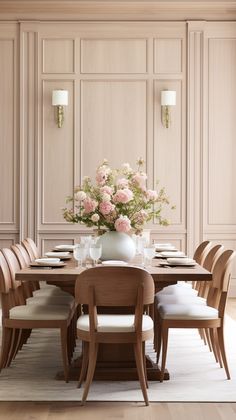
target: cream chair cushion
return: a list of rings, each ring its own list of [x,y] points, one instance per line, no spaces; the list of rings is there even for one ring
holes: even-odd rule
[[[63,291],[59,288],[55,287],[57,288],[44,288],[33,291],[33,296],[38,296],[36,297],[43,296],[72,296],[68,293]]]
[[[161,295],[165,294],[165,295],[169,294],[173,294],[183,296],[187,295],[190,296],[196,296],[198,295],[198,291],[194,289],[187,287],[183,287],[176,285],[174,285],[175,287],[170,286],[166,287],[156,294],[157,295]]]
[[[187,320],[191,320],[218,319],[218,310],[214,308],[209,306],[199,305],[185,304],[187,305],[179,304],[162,304],[158,306],[158,310],[161,318],[166,319]]]
[[[114,315],[100,314],[97,316],[98,320],[97,332],[112,332],[116,333],[121,332],[135,332],[134,323],[134,315]],[[89,315],[81,315],[77,322],[77,329],[85,331],[89,331]],[[153,320],[147,315],[143,315],[142,331],[148,331],[153,329]]]
[[[155,301],[157,305],[164,304],[195,304],[206,305],[206,299],[201,297],[189,295],[184,295],[184,296],[173,294],[162,294],[156,296]]]
[[[12,308],[9,313],[9,319],[28,320],[65,320],[69,317],[70,309],[66,306],[58,306],[54,305],[50,306],[38,305],[24,305],[18,306]]]
[[[55,305],[59,306],[62,305],[66,305],[70,307],[71,309],[74,305],[75,301],[73,297],[74,296],[59,296],[61,295],[50,296],[46,295],[48,296],[41,296],[31,297],[26,300],[27,305],[33,305],[31,304],[42,305]]]

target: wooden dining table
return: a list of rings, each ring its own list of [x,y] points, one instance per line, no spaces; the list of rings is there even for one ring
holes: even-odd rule
[[[115,344],[101,344],[99,348],[97,363],[94,379],[99,380],[138,380],[133,350],[133,346],[126,344],[119,345]],[[75,261],[72,257],[71,260],[65,261],[65,266],[58,268],[34,267],[29,267],[22,269],[16,273],[16,280],[23,281],[45,281],[50,284],[55,284],[73,295],[74,291],[75,282],[80,273],[89,268],[91,264],[86,267],[77,267]],[[153,258],[151,266],[145,267],[148,272],[152,275],[155,286],[155,293],[168,285],[175,284],[179,281],[211,281],[213,275],[201,266],[197,264],[193,267],[181,266],[183,267],[162,266],[163,260]],[[148,380],[153,380],[158,381],[160,377],[160,370],[157,364],[146,355],[146,363]],[[70,376],[71,379],[78,379],[79,371],[81,363],[81,358],[78,358],[71,367]],[[141,266],[138,258],[129,265],[136,266]],[[166,380],[170,378],[168,370],[166,369],[164,379]],[[63,379],[63,374],[58,372],[57,379]]]

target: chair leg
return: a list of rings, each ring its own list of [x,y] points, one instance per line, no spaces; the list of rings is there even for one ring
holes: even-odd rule
[[[76,387],[80,388],[85,378],[87,370],[89,357],[88,358],[89,347],[88,342],[82,342],[82,362],[80,374],[78,384],[78,386]]]
[[[98,343],[92,342],[90,342],[89,345],[89,359],[87,375],[84,391],[81,403],[81,405],[84,405],[86,401],[90,386],[93,378],[96,365],[98,349]]]
[[[219,358],[218,354],[217,347],[214,334],[213,328],[210,328],[209,330],[209,334],[212,348],[216,362],[219,363]]]
[[[210,352],[212,352],[213,349],[212,348],[210,336],[209,331],[209,329],[204,329],[205,335],[207,342]]]
[[[166,363],[167,352],[168,340],[168,334],[169,330],[168,327],[166,327],[162,326],[162,362],[161,367],[160,382],[163,382],[164,378],[165,367]]]
[[[19,334],[21,337],[21,331],[23,330],[17,329],[13,329],[12,339],[11,340],[11,344],[10,348],[6,365],[6,367],[9,367],[11,363],[15,352],[19,341]]]
[[[150,405],[149,404],[148,396],[147,393],[145,376],[143,364],[142,349],[142,343],[141,343],[137,342],[139,343],[134,343],[134,350],[136,363],[139,380],[141,388],[146,406]]]
[[[217,327],[217,331],[219,342],[220,350],[224,367],[226,373],[227,379],[230,379],[230,375],[227,361],[225,349],[224,339],[224,335],[223,326],[222,326],[218,328]]]
[[[3,327],[2,332],[2,339],[1,352],[0,367],[0,371],[5,367],[6,367],[8,357],[12,339],[13,330],[9,328]]]
[[[69,371],[68,356],[67,339],[68,333],[67,329],[68,330],[67,326],[63,326],[60,330],[61,330],[61,341],[62,357],[63,361],[64,373],[65,381],[68,382],[69,380]]]
[[[217,330],[215,327],[213,330],[214,339],[214,343],[215,341],[216,347],[217,355],[220,366],[220,368],[223,368],[223,364],[221,354],[219,343],[218,337]]]
[[[142,350],[143,364],[145,379],[146,384],[146,388],[149,388],[148,382],[147,371],[146,361],[145,346],[145,340],[142,344]]]

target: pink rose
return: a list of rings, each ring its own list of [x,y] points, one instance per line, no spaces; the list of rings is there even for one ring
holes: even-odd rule
[[[119,203],[127,203],[133,199],[133,193],[130,189],[126,188],[124,189],[118,189],[113,198],[114,202]]]
[[[140,187],[143,187],[144,186],[147,179],[147,175],[145,173],[141,172],[137,172],[132,178],[133,182]]]
[[[99,167],[96,174],[96,180],[99,185],[104,185],[106,181],[111,170],[110,169],[110,168],[105,165],[104,165],[100,167]]]
[[[99,211],[104,215],[106,215],[112,212],[113,211],[115,206],[109,201],[102,201],[99,206]]]
[[[155,201],[156,200],[158,196],[156,191],[154,190],[147,190],[146,192],[146,196],[148,200],[153,201]]]
[[[128,185],[128,180],[124,178],[120,178],[122,179],[118,179],[117,182],[117,186],[120,188],[126,188]]]
[[[93,214],[91,217],[92,222],[96,223],[97,222],[99,221],[100,217],[98,214]]]
[[[84,214],[90,213],[95,211],[96,207],[97,207],[97,203],[96,201],[89,198],[86,198],[83,202],[84,210]]]
[[[100,188],[101,193],[105,193],[111,195],[113,192],[113,188],[109,186],[106,185]]]
[[[122,232],[126,233],[130,231],[131,227],[131,222],[127,216],[120,216],[115,222],[114,226],[115,226],[116,231],[121,232]]]

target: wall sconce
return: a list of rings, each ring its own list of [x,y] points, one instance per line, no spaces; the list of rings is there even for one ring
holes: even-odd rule
[[[53,90],[52,93],[52,105],[57,107],[56,112],[56,117],[58,128],[61,128],[63,124],[64,120],[64,106],[67,106],[68,104],[68,91],[66,90]]]
[[[176,91],[164,90],[162,91],[161,92],[161,97],[162,117],[162,123],[165,128],[169,128],[170,126],[171,119],[170,110],[170,106],[175,106],[176,104]]]

